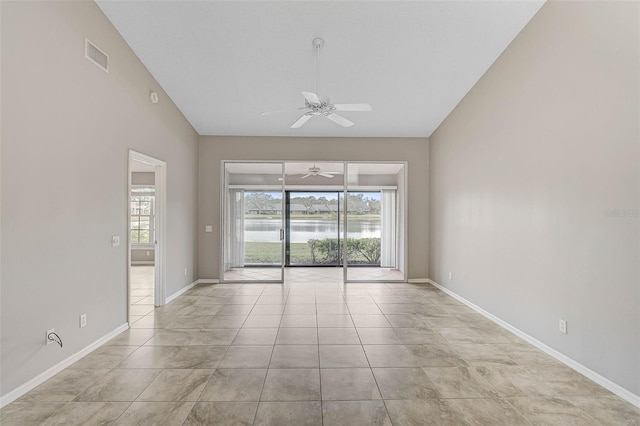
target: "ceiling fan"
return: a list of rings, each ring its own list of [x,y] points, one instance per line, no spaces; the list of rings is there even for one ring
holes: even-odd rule
[[[350,127],[355,124],[346,118],[336,113],[336,111],[372,111],[372,106],[366,103],[354,104],[333,104],[328,97],[319,97],[318,92],[319,68],[319,53],[324,44],[323,38],[316,38],[311,42],[316,50],[316,92],[301,92],[305,99],[305,106],[298,109],[307,111],[289,127],[295,129],[302,127],[306,122],[314,116],[322,116],[344,127]],[[270,111],[262,114],[263,115],[270,114]]]
[[[337,174],[342,174],[342,172],[329,172],[323,171],[314,163],[313,167],[308,168],[308,173],[302,176],[301,179],[303,179],[307,178],[311,176],[319,176],[327,178],[332,178]]]

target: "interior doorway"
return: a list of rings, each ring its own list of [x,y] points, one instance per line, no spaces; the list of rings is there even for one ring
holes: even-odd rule
[[[166,163],[159,160],[134,151],[129,151],[128,183],[128,210],[127,214],[128,222],[128,254],[127,258],[128,274],[127,308],[129,325],[152,313],[156,306],[164,305],[164,264],[163,259],[164,249],[164,220]]]

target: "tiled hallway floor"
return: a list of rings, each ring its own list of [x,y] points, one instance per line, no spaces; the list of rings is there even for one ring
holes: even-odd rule
[[[399,284],[341,284],[295,283],[282,285],[248,284],[198,285],[165,307],[158,308],[132,324],[132,328],[0,411],[2,425],[80,425],[91,424],[144,425],[430,425],[640,425],[640,410],[480,316],[430,285]]]
[[[130,279],[131,284],[130,299],[130,319],[131,323],[135,322],[153,311],[154,307],[154,281],[155,267],[152,265],[132,265]]]

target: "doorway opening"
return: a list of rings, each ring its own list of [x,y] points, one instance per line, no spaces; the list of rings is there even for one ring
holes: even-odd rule
[[[163,259],[164,225],[163,221],[165,200],[164,192],[165,184],[165,173],[166,163],[131,150],[129,154],[128,189],[128,257],[128,280],[127,303],[128,321],[130,325],[147,315],[152,314],[156,306],[162,306],[164,302],[164,264]]]

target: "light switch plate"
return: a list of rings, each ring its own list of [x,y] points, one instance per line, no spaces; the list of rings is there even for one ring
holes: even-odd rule
[[[112,236],[112,246],[114,247],[118,247],[120,244],[120,237],[118,236]]]
[[[567,321],[563,319],[559,319],[559,331],[564,334],[567,334]]]

